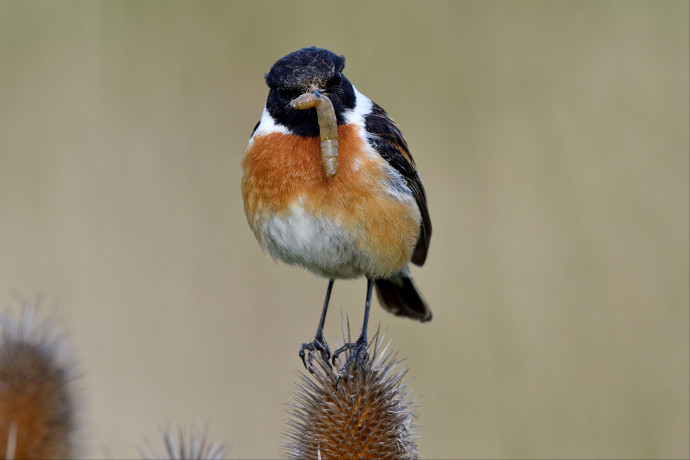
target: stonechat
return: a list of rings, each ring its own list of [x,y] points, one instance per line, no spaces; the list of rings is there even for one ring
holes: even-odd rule
[[[426,261],[432,230],[425,192],[406,141],[397,125],[382,108],[356,89],[343,74],[345,58],[325,49],[310,46],[291,53],[279,59],[265,76],[269,92],[264,109],[247,145],[243,162],[242,194],[248,223],[260,244],[274,259],[301,266],[329,280],[323,307],[314,342],[302,344],[299,354],[306,366],[305,351],[319,352],[327,363],[331,353],[322,332],[334,279],[366,277],[367,287],[363,325],[357,342],[347,344],[333,354],[333,363],[344,350],[351,349],[344,371],[355,360],[362,364],[367,358],[367,326],[372,292],[374,287],[382,307],[391,313],[425,322],[433,318],[430,309],[413,281],[408,262],[421,266]],[[325,154],[323,117],[318,112],[315,103],[302,108],[297,101],[306,98],[328,100],[333,112],[331,147],[335,146],[335,162],[332,149],[329,165]]]

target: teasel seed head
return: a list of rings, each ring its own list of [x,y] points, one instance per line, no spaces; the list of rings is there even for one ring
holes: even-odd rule
[[[187,430],[180,428],[176,431],[169,425],[162,431],[163,445],[162,451],[153,446],[149,440],[145,438],[146,449],[139,449],[140,453],[144,459],[151,460],[156,459],[187,460],[220,460],[225,458],[226,454],[226,449],[225,445],[209,442],[207,435],[207,427],[203,432],[199,432],[192,426]]]
[[[301,374],[294,396],[294,401],[289,410],[289,416],[284,433],[287,441],[284,447],[284,457],[289,460],[296,459],[414,459],[418,458],[416,441],[415,408],[411,394],[407,391],[406,370],[393,352],[389,349],[390,341],[384,345],[377,332],[370,344],[370,356],[363,368],[358,365],[352,365],[351,375],[340,381],[336,387],[337,373],[319,355],[313,360],[316,364],[313,374]],[[348,357],[342,355],[341,364]]]
[[[16,320],[10,310],[0,312],[0,455],[7,459],[22,458],[73,458],[76,454],[76,418],[74,382],[76,365],[66,349],[66,345],[57,325],[51,320],[38,320],[36,308],[25,304],[20,318]]]

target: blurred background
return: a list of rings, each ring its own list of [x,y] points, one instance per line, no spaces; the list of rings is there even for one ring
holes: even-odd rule
[[[358,89],[383,106],[402,127],[425,184],[434,231],[426,266],[412,270],[435,315],[432,324],[421,324],[372,309],[371,327],[380,325],[406,362],[419,406],[420,454],[431,458],[687,458],[689,425],[689,235],[688,2],[57,2],[0,2],[0,305],[14,309],[20,297],[54,315],[67,331],[81,367],[80,394],[84,456],[136,457],[143,433],[152,439],[166,423],[208,425],[211,439],[227,442],[231,458],[270,458],[279,456],[287,404],[299,370],[298,346],[313,337],[327,283],[302,269],[276,264],[259,247],[245,220],[239,189],[243,151],[268,94],[262,78],[276,59],[301,47],[317,45],[347,56],[345,73]],[[364,280],[336,282],[326,336],[333,346],[343,314],[358,328],[363,314]]]

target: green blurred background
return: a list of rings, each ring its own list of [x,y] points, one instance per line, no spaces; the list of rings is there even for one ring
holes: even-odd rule
[[[300,269],[276,264],[262,253],[246,223],[239,191],[243,150],[265,102],[264,74],[276,59],[303,46],[318,45],[347,56],[346,76],[394,117],[406,135],[427,190],[434,231],[427,265],[412,272],[433,309],[436,321],[423,325],[372,309],[372,326],[380,325],[406,362],[419,405],[420,453],[427,458],[687,458],[689,437],[688,261],[689,257],[688,2],[675,2],[16,2],[0,2],[0,299],[11,306],[14,292],[52,312],[65,325],[82,368],[81,390],[83,454],[90,456],[136,457],[142,433],[153,438],[164,423],[210,425],[210,437],[227,442],[231,458],[278,457],[286,407],[298,370],[297,347],[314,333],[327,282]],[[326,332],[332,345],[339,330],[341,312],[359,325],[366,283],[360,280],[336,283]]]

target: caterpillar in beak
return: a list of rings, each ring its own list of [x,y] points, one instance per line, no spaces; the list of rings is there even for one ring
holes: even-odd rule
[[[328,97],[322,94],[314,88],[311,92],[305,93],[294,99],[290,103],[291,107],[300,110],[304,110],[315,107],[319,126],[321,144],[322,164],[327,177],[332,178],[336,175],[338,167],[338,141],[337,122],[335,112],[332,103]]]

